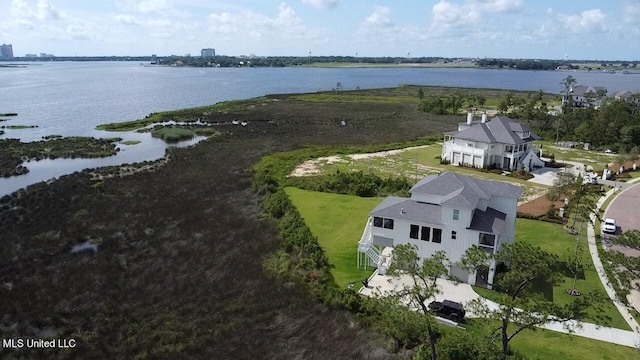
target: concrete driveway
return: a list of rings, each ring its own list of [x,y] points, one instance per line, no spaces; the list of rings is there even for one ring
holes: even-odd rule
[[[527,181],[531,182],[544,185],[553,186],[554,181],[556,178],[556,174],[563,171],[565,168],[555,168],[543,167],[545,168],[540,168],[533,171],[531,173],[534,177]]]
[[[562,160],[561,162],[573,165],[573,167],[567,168],[553,168],[547,167],[536,169],[530,172],[535,177],[527,181],[531,182],[536,183],[544,185],[553,186],[556,175],[561,172],[569,172],[577,176],[581,176],[585,169],[584,164],[576,162]],[[550,159],[546,158],[540,158],[544,161],[550,161]]]
[[[635,332],[602,326],[585,322],[579,323],[571,321],[566,323],[550,322],[539,327],[545,329],[584,337],[630,347],[636,347],[636,344],[640,343],[640,337]],[[462,283],[456,283],[443,279],[438,279],[437,283],[441,291],[433,300],[439,301],[450,300],[466,305],[471,301],[478,299],[482,299],[486,306],[493,311],[499,310],[500,305],[492,301],[482,298],[474,291],[470,285]],[[403,288],[408,284],[412,284],[411,278],[406,275],[400,278],[394,278],[383,275],[379,275],[375,270],[374,273],[369,279],[368,288],[364,288],[360,289],[359,294],[366,296],[375,297],[384,296],[397,291]],[[477,317],[477,315],[467,309],[467,317]]]

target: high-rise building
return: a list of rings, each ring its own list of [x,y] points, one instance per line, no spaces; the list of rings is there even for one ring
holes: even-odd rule
[[[13,52],[12,45],[10,44],[4,44],[0,45],[0,59],[7,60],[13,59]]]
[[[201,56],[202,58],[209,57],[214,57],[215,55],[215,49],[211,48],[201,49]]]

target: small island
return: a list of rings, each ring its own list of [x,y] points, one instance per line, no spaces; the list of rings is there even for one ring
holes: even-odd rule
[[[54,137],[47,140],[33,142],[23,143],[16,139],[4,139],[0,140],[0,177],[6,177],[24,174],[29,170],[21,164],[26,160],[34,160],[62,158],[95,158],[111,156],[116,154],[118,150],[114,142],[122,140],[118,138],[112,139],[100,139],[84,137],[70,137],[64,138]]]

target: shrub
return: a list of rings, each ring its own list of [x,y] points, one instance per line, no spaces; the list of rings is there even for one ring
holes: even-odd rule
[[[334,173],[330,174],[314,176],[298,177],[294,177],[287,179],[287,185],[296,187],[307,190],[335,193],[354,195],[365,197],[392,195],[406,196],[412,185],[407,178],[403,176],[397,177],[389,177],[384,179],[374,174],[368,174],[361,171],[350,172],[338,171]]]
[[[559,187],[554,186],[547,191],[546,196],[548,200],[553,201],[557,201],[560,197],[561,192],[559,188]]]
[[[160,138],[168,142],[176,142],[178,141],[192,139],[195,133],[190,129],[181,128],[173,127],[161,127],[163,128],[156,129],[151,132],[152,137]]]
[[[284,216],[286,212],[290,210],[292,205],[288,198],[287,194],[282,189],[278,189],[277,191],[268,195],[263,202],[263,207],[266,212],[270,215],[275,218],[280,218]]]
[[[546,213],[542,215],[534,215],[518,212],[517,213],[517,218],[531,219],[536,220],[544,221],[559,224],[564,224],[563,219],[560,218],[556,216],[552,217],[553,218],[548,217]]]

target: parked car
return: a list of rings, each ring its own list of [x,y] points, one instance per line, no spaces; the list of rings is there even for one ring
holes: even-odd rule
[[[602,230],[604,233],[615,234],[617,228],[616,224],[615,219],[610,218],[606,218],[603,223],[602,226]]]
[[[439,317],[451,320],[459,323],[463,321],[465,316],[465,311],[463,305],[459,303],[448,300],[444,300],[445,301],[441,302],[436,301],[432,302],[428,305],[429,310],[434,314]]]

